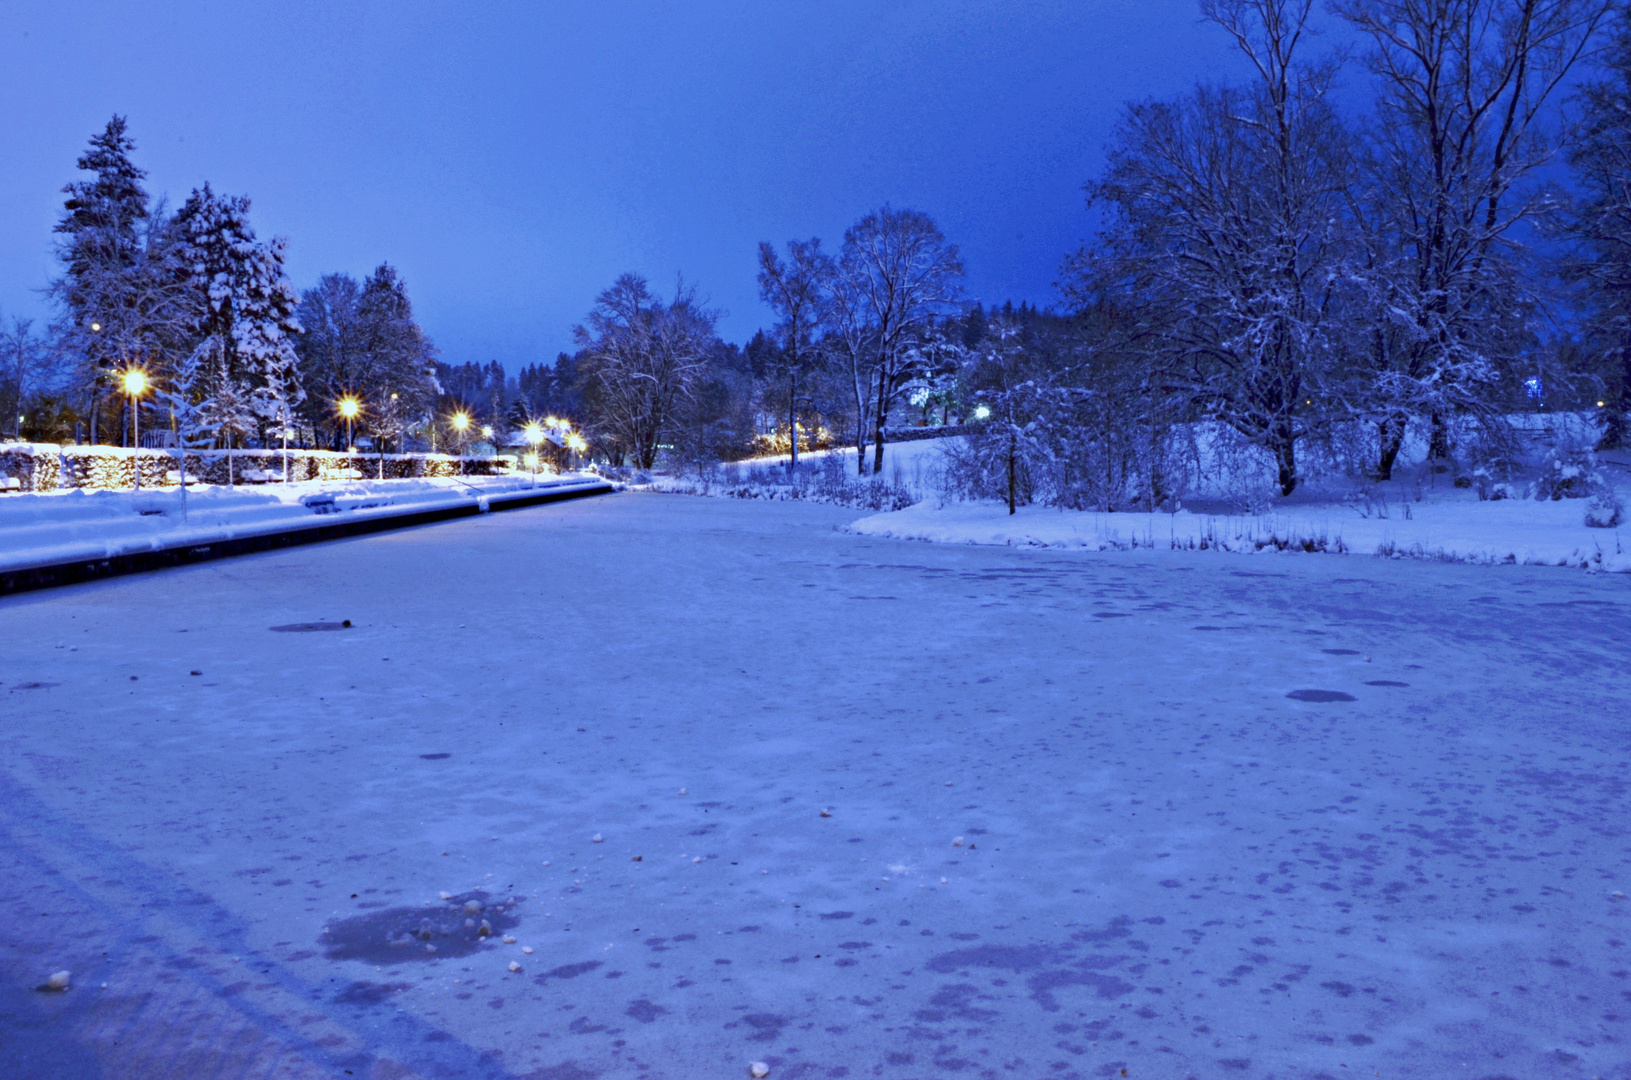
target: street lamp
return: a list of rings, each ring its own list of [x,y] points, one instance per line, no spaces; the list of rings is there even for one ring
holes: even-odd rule
[[[348,395],[338,401],[338,412],[347,420],[347,453],[352,455],[355,451],[353,443],[353,422],[360,412],[360,403],[354,396]]]
[[[126,368],[122,378],[123,389],[130,398],[132,418],[132,440],[135,452],[133,459],[135,482],[135,490],[139,493],[140,487],[139,399],[148,387],[145,372],[138,368]]]
[[[462,410],[453,414],[450,421],[451,425],[457,434],[461,471],[460,476],[464,475],[465,469],[464,441],[466,433],[470,426],[470,416]]]
[[[536,487],[536,477],[538,461],[538,448],[544,438],[544,428],[536,421],[530,421],[523,430],[526,439],[533,448],[533,452],[526,457],[532,472],[532,485]]]

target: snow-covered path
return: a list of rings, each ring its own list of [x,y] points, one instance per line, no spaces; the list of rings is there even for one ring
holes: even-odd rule
[[[929,545],[841,533],[855,511],[821,506],[625,494],[0,599],[0,1077],[731,1078],[762,1060],[781,1078],[1096,1077],[1620,1077],[1631,1067],[1631,859],[1628,855],[1631,577],[1525,567],[1471,567],[1344,557],[1045,551]],[[58,968],[74,973],[67,993],[32,990]],[[348,620],[351,628],[270,630]]]

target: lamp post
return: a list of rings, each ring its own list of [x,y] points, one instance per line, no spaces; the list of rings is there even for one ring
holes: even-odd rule
[[[350,468],[349,455],[354,454],[355,450],[353,443],[353,422],[360,412],[360,402],[353,396],[347,395],[338,402],[338,410],[341,416],[345,418],[347,425],[347,440],[348,468]]]
[[[139,401],[147,386],[146,375],[140,368],[127,368],[122,377],[123,389],[130,398],[132,421],[132,439],[134,450],[133,464],[135,480],[134,489],[139,493],[140,483]]]
[[[538,449],[544,437],[543,427],[536,421],[531,421],[524,428],[524,435],[533,449],[528,456],[528,461],[531,471],[531,478],[532,486],[536,487],[536,479],[538,459]]]
[[[464,438],[470,426],[470,416],[462,410],[453,414],[449,422],[456,433],[457,448],[459,453],[460,465],[460,475],[463,476],[465,472]]]

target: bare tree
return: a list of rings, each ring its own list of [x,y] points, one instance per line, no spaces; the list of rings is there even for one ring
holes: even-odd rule
[[[1588,341],[1606,364],[1598,419],[1602,429],[1599,449],[1618,449],[1631,444],[1631,9],[1621,13],[1599,77],[1585,84],[1578,95],[1582,111],[1571,139],[1570,157],[1582,195],[1568,225],[1580,249],[1567,263],[1573,277],[1585,285]]]
[[[887,205],[847,229],[837,268],[833,307],[839,325],[835,327],[849,353],[857,383],[857,412],[866,412],[860,387],[863,356],[871,361],[865,377],[871,382],[874,458],[873,473],[882,472],[884,432],[890,408],[915,376],[919,355],[913,347],[919,337],[932,329],[935,318],[950,313],[960,298],[964,269],[956,245],[948,243],[929,215],[913,210],[895,210]]]
[[[1340,332],[1330,318],[1347,271],[1346,136],[1327,99],[1335,66],[1300,60],[1314,0],[1206,0],[1202,13],[1227,31],[1254,73],[1245,87],[1201,88],[1177,101],[1133,104],[1117,130],[1105,177],[1088,188],[1091,199],[1112,213],[1101,248],[1083,252],[1066,268],[1076,294],[1118,296],[1141,310],[1138,343],[1159,375],[1160,388],[1186,394],[1196,414],[1218,419],[1267,451],[1274,460],[1280,492],[1289,495],[1298,483],[1297,447],[1319,417],[1309,408],[1333,390],[1329,377]]]
[[[789,472],[796,471],[799,445],[798,426],[800,380],[823,356],[814,341],[814,334],[826,319],[829,298],[826,285],[831,279],[832,259],[820,250],[819,238],[806,241],[789,241],[787,262],[783,262],[771,243],[760,243],[758,281],[761,297],[780,317],[774,329],[780,352],[779,366],[788,383],[787,411],[790,439]]]
[[[1483,409],[1484,388],[1498,378],[1498,359],[1522,329],[1513,325],[1520,284],[1514,230],[1543,207],[1542,195],[1525,181],[1554,154],[1555,137],[1545,129],[1543,108],[1588,47],[1614,0],[1334,0],[1333,8],[1371,41],[1367,61],[1379,90],[1367,164],[1366,221],[1378,332],[1373,338],[1371,389],[1381,440],[1378,475],[1389,477],[1411,415],[1427,415],[1431,422],[1430,457],[1448,458],[1448,417],[1455,412]]]
[[[594,411],[591,420],[594,432],[613,454],[628,453],[640,469],[654,466],[662,436],[673,419],[676,402],[689,396],[704,370],[715,339],[714,329],[718,315],[697,302],[694,290],[678,285],[673,300],[666,304],[650,292],[644,277],[627,273],[600,295],[586,322],[573,330],[579,346],[587,351],[584,369],[592,391],[586,404]]]

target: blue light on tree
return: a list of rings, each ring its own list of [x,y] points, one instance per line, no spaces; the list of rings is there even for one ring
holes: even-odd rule
[[[1523,385],[1526,395],[1533,400],[1540,400],[1543,396],[1543,385],[1541,379],[1537,376],[1532,376],[1524,380]]]

